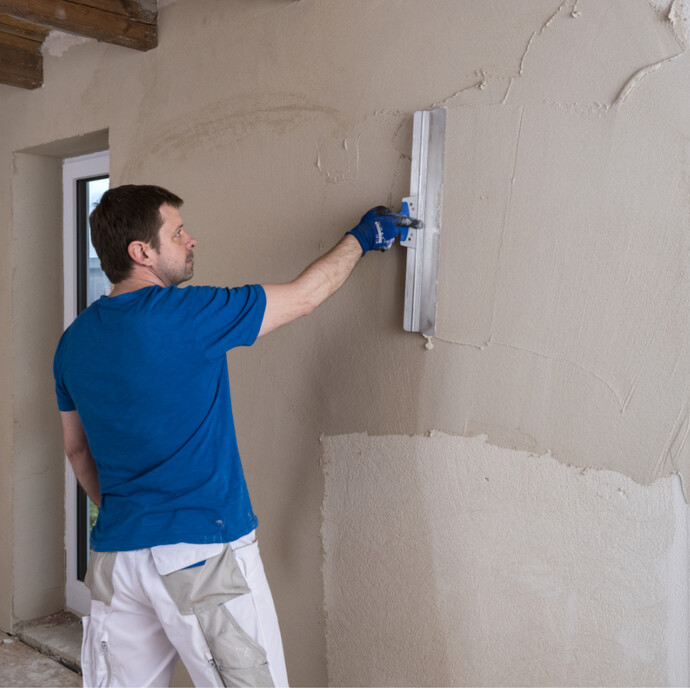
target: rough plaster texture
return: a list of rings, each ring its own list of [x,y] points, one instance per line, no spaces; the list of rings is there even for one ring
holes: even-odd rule
[[[45,49],[45,85],[32,93],[0,85],[0,228],[6,247],[0,281],[0,379],[13,387],[0,401],[1,498],[0,612],[3,626],[11,624],[11,602],[32,602],[40,584],[29,570],[41,566],[41,550],[54,548],[57,533],[37,521],[23,523],[9,507],[13,493],[31,501],[34,469],[46,473],[38,491],[45,522],[61,525],[59,502],[43,501],[53,466],[62,463],[48,366],[60,329],[54,316],[27,324],[42,295],[57,303],[61,258],[48,225],[19,231],[13,216],[13,152],[44,145],[37,156],[71,155],[60,142],[107,129],[113,183],[159,183],[184,196],[184,222],[199,241],[195,282],[221,285],[288,280],[339,239],[367,208],[382,202],[396,205],[407,194],[413,111],[445,105],[457,126],[455,173],[448,175],[463,208],[444,208],[441,289],[439,327],[447,340],[469,339],[469,347],[437,340],[428,352],[421,338],[402,332],[404,252],[366,257],[351,280],[326,307],[229,358],[238,437],[258,518],[262,551],[280,615],[292,685],[324,685],[327,681],[322,585],[320,436],[367,431],[372,434],[413,435],[439,429],[463,435],[486,433],[491,444],[526,450],[552,450],[558,461],[612,468],[645,482],[674,470],[682,439],[684,261],[681,225],[644,235],[633,213],[648,213],[634,169],[634,150],[647,155],[640,178],[653,185],[648,197],[667,226],[680,220],[680,206],[686,209],[688,113],[687,3],[634,0],[585,1],[372,0],[168,0],[160,3],[160,45],[146,54],[89,40],[75,45],[61,37]],[[615,318],[610,333],[602,333],[606,310],[604,257],[624,258],[621,280],[630,275],[632,295],[642,295],[640,281],[650,278],[654,296]],[[564,234],[545,233],[557,261],[547,267],[572,276],[572,282],[547,282],[538,262],[549,259],[532,222],[537,211],[525,200],[540,180],[550,193],[532,196],[554,216],[560,202]],[[591,175],[620,199],[626,183],[631,185],[631,235],[611,220],[611,235],[598,231],[601,211],[624,208],[621,201],[605,203],[584,172],[586,161],[565,155],[582,147],[595,164]],[[560,291],[550,304],[547,335],[528,299],[544,285]],[[464,126],[474,126],[485,155],[467,152]],[[641,323],[617,361],[611,354],[635,318]],[[579,181],[569,198],[552,178],[559,170]],[[573,339],[566,309],[584,315],[582,336]],[[662,338],[641,351],[656,317]],[[485,211],[473,195],[480,183],[489,186]],[[648,250],[660,265],[652,276],[641,261]],[[644,412],[650,373],[660,377]],[[602,148],[611,150],[612,170],[601,169]],[[481,325],[496,305],[495,332]],[[512,307],[525,309],[525,321],[507,318]],[[33,255],[31,231],[47,248]],[[633,373],[641,374],[623,415]],[[589,404],[614,423],[592,420]],[[679,440],[663,455],[662,438]],[[513,261],[525,261],[524,284]],[[589,208],[592,223],[576,225]],[[488,332],[497,341],[482,350]],[[492,269],[478,277],[474,264]],[[639,429],[629,419],[645,420]]]
[[[684,498],[677,476],[644,487],[618,473],[567,467],[552,458],[493,446],[483,437],[468,438],[437,434],[427,437],[348,435],[323,438],[326,491],[323,510],[324,572],[330,685],[337,686],[646,686],[687,685],[687,616],[678,609],[687,608],[687,523]]]

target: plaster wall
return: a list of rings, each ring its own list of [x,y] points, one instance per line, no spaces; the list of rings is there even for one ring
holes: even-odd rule
[[[13,510],[12,501],[14,472],[12,449],[12,421],[13,417],[12,388],[6,384],[4,393],[0,398],[0,526],[0,552],[3,556],[0,560],[0,630],[11,630],[12,623],[13,561],[12,557],[13,543]],[[11,315],[12,301],[11,297],[12,281],[11,252],[3,252],[0,257],[0,312],[3,326],[0,330],[0,380],[7,382],[12,380],[12,338]],[[11,189],[7,183],[0,190],[0,214],[3,240],[8,243],[11,224]],[[11,164],[6,156],[1,167],[6,168]]]
[[[687,686],[688,646],[687,510],[677,475],[645,487],[618,473],[565,466],[550,456],[500,448],[486,442],[486,436],[468,438],[436,433],[428,437],[346,435],[324,438],[326,486],[323,533],[326,558],[324,570],[330,684],[337,686],[499,687],[632,686]]]
[[[13,410],[11,435],[13,468],[6,476],[12,476],[10,536],[12,557],[6,561],[11,568],[13,587],[7,586],[12,599],[5,629],[10,631],[15,620],[25,621],[59,611],[64,607],[65,558],[64,553],[64,471],[61,460],[63,451],[59,420],[55,413],[51,353],[63,328],[63,276],[60,258],[62,250],[62,159],[107,148],[107,132],[101,131],[55,141],[15,152],[12,157],[11,207],[12,211],[12,325],[11,384]]]
[[[52,340],[44,336],[61,332],[62,273],[54,258],[61,254],[61,160],[18,152],[13,159],[13,228],[12,255],[23,259],[15,265],[13,273],[13,314],[12,389],[14,393],[13,448],[14,470],[13,496],[14,542],[14,569],[13,612],[16,619],[27,620],[61,609],[64,603],[64,472],[59,460],[62,450],[59,433],[59,427],[50,398],[50,377],[52,369],[48,353]],[[41,548],[21,548],[27,544],[39,544]]]
[[[482,460],[506,477],[523,476],[506,461],[553,448],[547,485],[556,487],[568,464],[606,468],[643,483],[683,469],[684,289],[688,211],[686,4],[613,0],[459,1],[181,0],[159,4],[160,46],[145,54],[94,42],[52,42],[45,53],[45,86],[32,93],[0,86],[0,229],[7,245],[18,230],[12,216],[13,152],[108,129],[112,183],[160,183],[185,197],[184,222],[198,240],[195,283],[224,285],[289,280],[342,236],[367,208],[382,202],[395,206],[407,194],[413,111],[446,106],[454,128],[449,147],[439,303],[439,336],[428,351],[422,338],[402,332],[404,252],[367,256],[341,291],[316,313],[228,356],[239,444],[260,526],[262,550],[281,619],[292,685],[325,685],[330,680],[355,684],[341,669],[357,665],[356,627],[326,652],[323,593],[326,586],[330,642],[344,602],[333,598],[335,579],[368,576],[356,559],[324,560],[320,535],[324,491],[320,437],[362,433],[407,439],[400,447],[414,467],[417,439],[435,428],[462,437],[484,433],[490,447],[506,447]],[[0,401],[1,452],[14,455],[12,431],[31,419],[32,440],[46,464],[62,462],[50,381],[35,391],[26,359],[38,337],[42,377],[58,334],[50,318],[28,328],[32,297],[19,288],[31,270],[41,290],[54,290],[61,252],[21,253],[15,247],[0,281],[13,282],[12,299],[0,297],[4,323],[23,313],[9,363],[0,359],[14,402]],[[415,496],[414,510],[440,492],[440,502],[453,500],[458,489],[429,482],[419,492],[412,476],[401,472],[395,493]],[[664,495],[652,527],[663,544],[675,543],[666,479],[635,494]],[[323,525],[338,523],[343,540],[368,536],[334,502],[325,501]],[[15,528],[15,554],[55,539],[37,527],[31,533]],[[480,569],[450,587],[447,562],[432,565],[449,596],[476,583]],[[367,474],[349,474],[355,508],[367,512]],[[3,461],[3,495],[19,489],[18,457]],[[333,466],[349,473],[361,448],[343,445]],[[637,302],[615,293],[621,313],[609,311],[607,289],[628,284]],[[666,652],[652,655],[646,677],[663,680]],[[649,617],[652,630],[659,631],[668,591]],[[535,523],[521,522],[523,543],[537,545]],[[431,556],[441,536],[430,529],[427,543],[417,547]],[[496,506],[488,535],[499,534],[504,514]],[[647,563],[664,564],[665,551],[643,551]],[[464,557],[458,541],[446,540],[452,559]],[[598,650],[595,638],[579,658],[586,663]],[[512,500],[509,482],[490,501]],[[29,602],[31,595],[14,582],[15,600]],[[652,221],[668,230],[657,235],[643,231]],[[533,633],[540,644],[548,628],[542,620]],[[644,155],[644,170],[635,176],[636,151]],[[523,568],[534,552],[527,549],[514,566]],[[594,579],[596,548],[585,558]],[[564,535],[576,519],[560,515]],[[409,586],[400,573],[389,589]],[[576,189],[557,182],[563,176],[577,180]],[[6,333],[2,333],[0,353],[10,354]],[[43,519],[61,520],[55,504]],[[631,580],[654,589],[636,570]],[[625,229],[615,213],[627,208]],[[474,522],[476,542],[486,533]],[[388,538],[392,558],[397,532]],[[36,408],[20,403],[34,395]]]
[[[440,428],[458,429],[449,416],[464,419],[464,432],[486,432],[494,442],[545,452],[549,448],[562,462],[615,469],[646,483],[675,471],[688,481],[688,381],[690,376],[688,254],[690,141],[677,94],[687,82],[688,66],[683,40],[672,40],[666,28],[643,4],[578,3],[577,14],[566,4],[534,35],[522,60],[523,75],[511,83],[501,103],[454,108],[449,113],[437,334],[458,371],[463,350],[475,349],[470,357],[480,364],[468,371],[467,389],[484,393],[450,404],[456,391],[448,385],[448,398],[435,387],[432,414]],[[623,65],[630,69],[629,79],[621,78]]]

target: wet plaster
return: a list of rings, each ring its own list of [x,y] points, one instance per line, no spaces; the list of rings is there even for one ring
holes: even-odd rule
[[[145,54],[91,41],[46,52],[44,87],[31,93],[0,86],[0,144],[3,154],[108,129],[112,183],[161,183],[183,196],[185,224],[198,239],[196,284],[229,285],[290,280],[382,200],[395,207],[409,190],[412,112],[431,107],[448,107],[449,131],[438,307],[438,336],[430,342],[402,331],[405,251],[365,257],[341,292],[314,314],[229,355],[234,411],[242,456],[261,531],[262,552],[277,604],[293,684],[323,686],[327,681],[320,523],[335,524],[343,513],[329,491],[324,514],[320,437],[356,434],[409,439],[399,447],[391,486],[416,510],[432,497],[441,505],[469,500],[455,484],[418,490],[401,464],[431,429],[445,430],[460,445],[483,433],[506,484],[482,510],[494,515],[528,489],[500,451],[545,455],[552,487],[575,466],[615,471],[621,482],[649,483],[650,497],[686,470],[688,421],[687,263],[689,106],[686,2],[536,0],[526,3],[443,0],[247,1],[169,0],[160,3],[160,45]],[[44,321],[29,329],[24,322],[60,278],[59,252],[36,252],[30,232],[17,237],[3,275],[3,318],[14,326],[0,340],[12,395],[3,400],[2,442],[6,467],[2,496],[32,498],[28,466],[55,458],[50,376],[35,391],[25,353],[49,363],[56,337]],[[442,520],[424,530],[394,503],[395,524],[353,523],[352,542],[375,533],[377,547],[414,580],[421,560],[411,569],[398,549],[398,536],[409,534],[417,554],[439,559]],[[23,544],[48,544],[43,524],[62,525],[62,513],[52,505],[39,523],[24,523],[3,504],[5,521],[13,526],[15,583],[2,571],[2,590],[27,607],[37,600],[21,554]],[[338,579],[377,584],[354,554],[332,559],[325,577],[330,626],[345,625],[355,632],[367,605],[338,608]],[[462,625],[432,631],[426,605],[452,587],[428,590],[398,581],[422,627],[440,644]],[[566,646],[575,638],[579,668],[586,669],[614,628],[591,626],[587,635],[557,638]],[[663,651],[653,654],[644,640],[626,643],[645,680],[662,682]],[[8,247],[13,235],[13,170],[0,166],[0,216]],[[369,513],[368,472],[350,476],[348,517]],[[508,609],[506,589],[477,565],[456,586],[462,593],[489,582]],[[531,636],[534,650],[553,637],[555,606]],[[474,678],[492,678],[489,647],[473,652]],[[341,679],[348,652],[360,648],[331,646],[332,677]],[[518,544],[537,544],[540,522],[521,523]],[[358,446],[338,447],[341,470],[357,460]],[[487,533],[473,521],[454,533],[469,541]],[[669,543],[669,513],[660,507],[659,542]],[[624,681],[632,679],[620,650],[611,653]],[[650,631],[662,629],[660,608],[650,605]],[[596,591],[599,560],[590,559],[586,576]],[[372,655],[389,647],[380,628],[372,642]],[[448,553],[461,561],[465,544],[447,542]],[[415,636],[391,625],[407,651]],[[433,680],[460,676],[445,662]],[[2,620],[11,620],[9,595],[2,602]],[[604,543],[619,543],[615,530],[600,537]],[[527,569],[527,556],[511,555]],[[648,594],[652,585],[635,581]]]
[[[679,120],[690,108],[676,99],[687,78],[687,7],[683,2],[652,8],[644,4],[566,2],[532,35],[501,103],[449,108],[437,322],[438,341],[476,350],[466,355],[467,362],[480,360],[493,371],[485,381],[476,368],[467,373],[468,392],[482,390],[485,405],[461,404],[465,432],[480,428],[502,444],[500,429],[513,428],[512,446],[525,448],[521,436],[537,439],[540,450],[551,449],[568,463],[615,469],[646,483],[675,471],[688,480],[688,380],[690,361],[687,338],[688,290],[687,278],[690,168],[690,131]],[[531,373],[524,377],[514,372],[518,352]],[[655,81],[667,71],[665,84]]]
[[[380,406],[391,402],[419,435],[386,435],[393,425],[375,421],[364,426],[377,437],[354,433],[323,437],[325,492],[322,527],[329,683],[333,685],[424,685],[529,686],[686,685],[688,681],[687,511],[680,478],[688,486],[689,380],[687,260],[690,217],[690,148],[686,3],[605,3],[562,1],[530,34],[513,73],[477,68],[474,81],[431,104],[448,109],[436,337],[420,343],[411,360],[419,373],[407,390],[393,382],[372,388]],[[425,432],[440,428],[458,435]]]

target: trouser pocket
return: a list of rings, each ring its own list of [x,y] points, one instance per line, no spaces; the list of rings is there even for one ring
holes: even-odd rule
[[[117,552],[95,552],[91,551],[89,562],[84,582],[90,591],[92,601],[96,600],[102,602],[106,605],[110,606],[114,593],[113,576],[113,572],[117,556]]]
[[[81,657],[81,663],[84,687],[95,688],[110,687],[111,681],[111,664],[108,634],[102,628],[102,617],[96,612],[95,618],[92,604],[92,615],[82,618],[83,634]]]
[[[112,575],[118,552],[91,552],[85,580],[91,594],[91,614],[83,619],[82,670],[85,687],[111,687],[111,661],[108,634],[105,630],[105,620],[107,611],[112,601],[114,591]]]
[[[195,614],[223,684],[228,687],[273,687],[274,683],[270,674],[265,649],[247,633],[223,604],[243,595],[250,595],[250,589],[235,559],[232,549],[226,544],[221,554],[207,559],[203,565],[176,571],[161,576],[168,593],[182,615]]]
[[[270,673],[265,650],[253,639],[246,632],[223,604],[194,610],[211,652],[213,661],[225,687],[273,687],[274,683]]]

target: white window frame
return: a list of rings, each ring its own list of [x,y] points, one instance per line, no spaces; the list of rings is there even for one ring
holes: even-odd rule
[[[65,159],[63,163],[63,266],[64,288],[64,325],[66,329],[77,316],[77,223],[76,190],[77,180],[109,174],[109,151],[104,151],[83,156]],[[76,513],[77,493],[76,478],[69,462],[65,459],[65,529],[66,575],[65,589],[66,607],[82,615],[88,615],[90,607],[90,594],[88,588],[77,578],[77,554]]]

